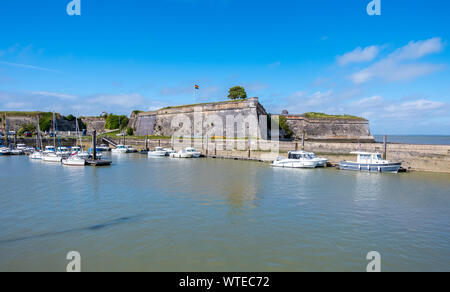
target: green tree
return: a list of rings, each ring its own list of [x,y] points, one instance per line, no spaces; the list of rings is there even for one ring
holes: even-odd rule
[[[129,127],[128,126],[126,134],[129,136],[133,136],[134,135],[134,131],[133,128]]]
[[[247,95],[245,89],[241,86],[237,86],[230,88],[228,98],[232,100],[242,99],[246,99],[247,97]]]
[[[70,114],[67,116],[63,118],[69,121],[75,121],[75,117],[71,114]]]
[[[128,125],[129,120],[127,116],[123,115],[118,116],[120,115],[109,114],[106,119],[105,129],[106,128],[111,130],[120,129],[120,130],[126,128]]]
[[[19,130],[17,133],[20,137],[21,136],[26,132],[34,133],[36,130],[36,126],[32,124],[24,124]]]

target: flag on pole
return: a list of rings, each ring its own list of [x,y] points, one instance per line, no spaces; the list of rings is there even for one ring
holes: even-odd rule
[[[195,87],[194,85],[195,89],[199,90],[197,89],[199,89],[199,85],[195,85]]]

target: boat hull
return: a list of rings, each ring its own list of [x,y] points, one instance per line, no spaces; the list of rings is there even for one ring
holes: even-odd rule
[[[78,159],[71,160],[73,159],[63,159],[62,162],[63,165],[70,166],[84,166],[86,165],[86,161],[82,159],[78,160]]]
[[[284,161],[275,161],[271,166],[275,167],[286,168],[314,168],[318,167],[318,161],[301,161],[291,160],[288,160]]]
[[[340,162],[339,167],[340,170],[362,171],[367,172],[389,173],[398,173],[401,167],[401,163],[376,164],[369,164],[353,162],[347,162],[343,161],[345,162]]]

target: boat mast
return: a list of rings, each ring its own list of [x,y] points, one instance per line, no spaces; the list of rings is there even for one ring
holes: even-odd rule
[[[55,112],[53,112],[53,135],[54,145],[53,145],[56,151],[56,133],[55,118]]]

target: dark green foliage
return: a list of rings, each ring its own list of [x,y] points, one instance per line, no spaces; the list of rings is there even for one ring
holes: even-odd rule
[[[129,128],[131,127],[127,128],[126,134],[129,136],[133,136],[134,135],[134,131],[133,128]]]
[[[286,139],[287,138],[291,138],[293,134],[293,133],[290,128],[287,122],[287,118],[284,116],[279,116],[279,125],[280,129],[284,131]]]
[[[241,86],[237,86],[230,88],[228,98],[232,100],[242,99],[246,99],[247,97],[247,95],[245,89]]]
[[[75,121],[75,117],[71,114],[70,114],[67,116],[63,118],[69,121]]]
[[[52,113],[41,113],[39,120],[39,122],[40,130],[45,132],[50,130],[52,126]]]

